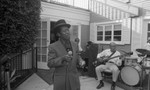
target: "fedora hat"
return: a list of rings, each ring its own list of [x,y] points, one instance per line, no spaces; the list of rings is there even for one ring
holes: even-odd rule
[[[59,32],[58,31],[57,29],[60,27],[65,26],[67,26],[69,29],[71,25],[66,23],[67,22],[63,19],[59,19],[61,20],[58,20],[55,24],[53,29],[51,30],[55,33]]]

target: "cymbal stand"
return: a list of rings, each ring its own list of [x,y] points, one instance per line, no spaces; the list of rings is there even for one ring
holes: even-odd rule
[[[144,69],[143,65],[147,55],[145,55],[142,59],[141,63],[142,61],[141,67],[142,65],[142,76],[141,74],[142,81],[140,83],[140,90],[143,90],[143,74],[145,69]]]

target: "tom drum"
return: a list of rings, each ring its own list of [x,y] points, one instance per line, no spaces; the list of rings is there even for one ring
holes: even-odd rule
[[[127,57],[124,59],[124,63],[125,67],[127,65],[133,65],[137,64],[137,58],[131,57]]]

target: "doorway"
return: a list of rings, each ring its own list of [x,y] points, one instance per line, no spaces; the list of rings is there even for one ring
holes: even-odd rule
[[[50,26],[50,44],[51,44],[57,41],[58,39],[58,38],[54,32],[53,31],[54,26],[56,22],[55,21],[51,21],[50,24],[51,28]]]
[[[41,22],[40,27],[38,30],[38,34],[36,43],[37,49],[37,63],[38,69],[50,69],[47,67],[48,55],[47,57],[48,51],[48,46],[50,42],[49,38],[50,34],[49,36],[50,32],[49,34],[50,30],[50,19],[48,18],[41,18]]]

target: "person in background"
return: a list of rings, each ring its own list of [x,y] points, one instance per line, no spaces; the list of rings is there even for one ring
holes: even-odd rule
[[[103,79],[101,73],[102,71],[109,70],[112,72],[112,77],[113,81],[111,86],[111,90],[115,90],[115,84],[118,77],[120,70],[119,72],[118,66],[121,66],[122,62],[119,58],[118,56],[117,58],[111,59],[107,61],[105,65],[102,65],[102,64],[96,67],[95,69],[97,77],[100,82],[98,86],[95,88],[99,89],[103,87],[104,86]],[[116,50],[116,44],[113,42],[111,42],[109,46],[110,48],[111,49],[107,49],[98,54],[97,57],[98,61],[102,62],[105,56],[106,57],[108,58],[116,56],[121,55],[119,51]]]
[[[149,36],[146,44],[144,47],[145,49],[150,50],[150,38]]]
[[[92,41],[88,41],[86,45],[86,49],[89,49],[90,47],[93,43]]]
[[[78,45],[72,41],[70,41],[70,34],[69,29],[71,25],[66,23],[64,19],[63,19],[56,21],[55,25],[53,29],[55,33],[59,38],[59,40],[49,45],[48,50],[49,50],[48,55],[48,61],[47,66],[50,68],[55,68],[54,75],[54,89],[52,90],[80,90],[80,84],[78,72],[76,66],[79,62],[80,65],[84,65],[84,61],[79,61],[83,59],[79,59],[78,56],[78,52],[77,54],[78,50],[79,52]]]
[[[89,54],[90,50],[89,52],[90,44],[91,46],[93,42],[89,41],[86,43],[86,44],[85,48],[86,49],[81,52],[81,56],[85,61],[85,65],[83,70],[84,72],[88,72],[89,66],[88,68],[89,64],[89,59],[90,57],[89,56],[90,52]]]
[[[77,43],[79,50],[78,54],[79,54],[80,59],[82,59],[82,55],[83,51],[81,50],[83,50],[80,45],[80,39],[79,38],[75,38],[74,42],[75,41]],[[81,74],[83,77],[85,75],[85,71],[86,67],[84,66],[80,67],[79,65],[78,70]]]
[[[79,38],[75,38],[75,42],[76,42],[79,48],[80,53],[83,49],[81,48],[80,39]]]
[[[150,52],[150,37],[148,37],[146,45],[143,47]],[[147,60],[150,60],[150,54],[147,54],[146,57]],[[148,74],[150,71],[150,70],[146,70],[146,74]],[[149,62],[145,62],[145,65],[146,63],[149,67],[150,64],[147,63]]]

